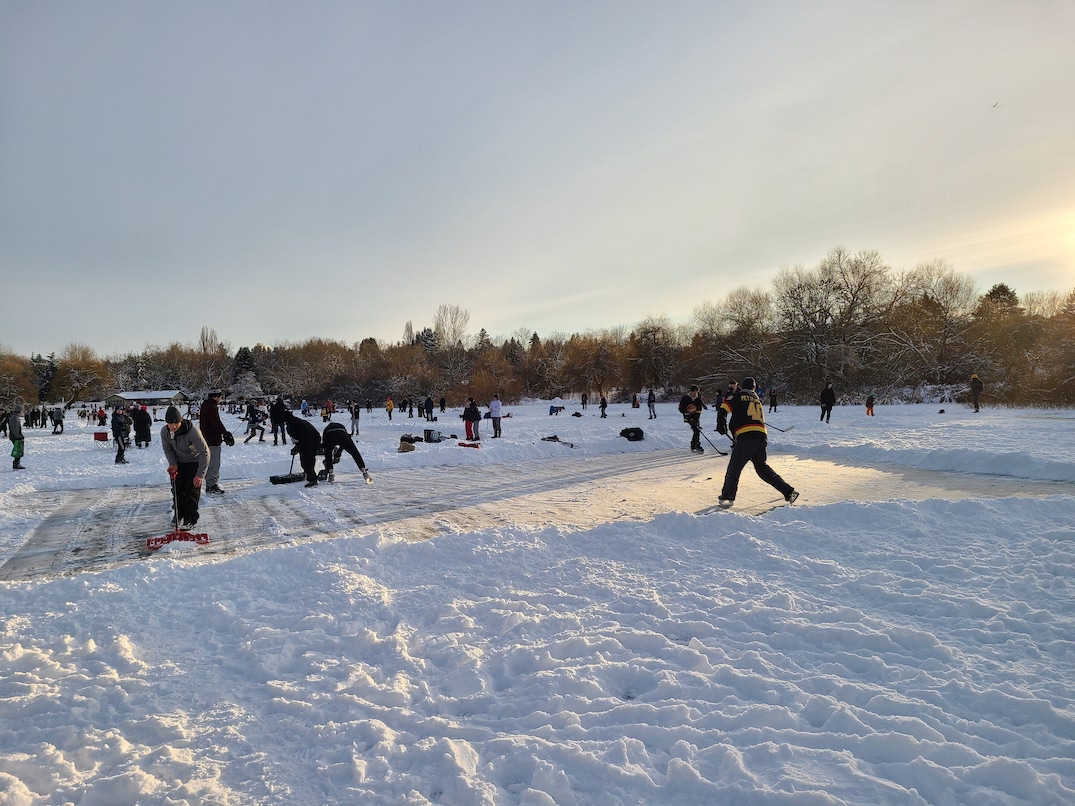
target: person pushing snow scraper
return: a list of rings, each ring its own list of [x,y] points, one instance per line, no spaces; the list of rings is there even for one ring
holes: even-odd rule
[[[727,508],[732,506],[736,497],[740,475],[747,462],[752,462],[759,477],[778,490],[789,504],[794,502],[800,495],[768,465],[766,459],[767,431],[765,426],[762,402],[755,392],[755,380],[750,376],[743,380],[741,388],[726,397],[718,411],[717,431],[727,436],[730,428],[733,445],[719,502],[720,507]]]
[[[168,406],[165,417],[166,425],[162,428],[160,437],[163,450],[168,462],[168,473],[174,486],[174,497],[176,526],[190,527],[198,523],[200,492],[209,463],[209,448],[199,429],[189,420],[183,419],[176,406]]]
[[[316,456],[321,446],[321,436],[316,427],[306,420],[295,416],[292,412],[288,411],[284,415],[287,435],[291,437],[293,443],[292,454],[299,456],[300,463],[306,478],[306,487],[317,486]]]

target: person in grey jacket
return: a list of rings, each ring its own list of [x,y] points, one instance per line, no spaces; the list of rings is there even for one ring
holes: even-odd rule
[[[25,442],[23,432],[23,408],[21,404],[17,404],[9,418],[8,425],[8,434],[9,438],[13,444],[11,455],[13,458],[13,470],[25,469],[21,464],[21,458],[24,454],[24,446]]]
[[[209,448],[199,429],[189,420],[183,419],[178,409],[169,405],[165,417],[165,425],[160,434],[162,447],[169,464],[168,473],[173,482],[176,511],[175,523],[189,529],[198,522],[200,492],[209,463]]]

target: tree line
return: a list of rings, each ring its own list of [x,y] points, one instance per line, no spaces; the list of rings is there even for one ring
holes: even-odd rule
[[[767,288],[739,287],[696,307],[687,323],[675,324],[666,316],[648,316],[634,325],[543,336],[525,329],[494,339],[483,329],[471,336],[468,312],[455,305],[440,305],[431,324],[418,330],[408,321],[400,340],[391,344],[367,337],[353,344],[313,337],[303,342],[231,347],[206,325],[194,345],[147,346],[140,352],[101,358],[87,345],[72,342],[58,355],[22,357],[0,348],[0,406],[97,400],[117,391],[178,389],[197,397],[213,386],[227,389],[230,397],[284,396],[315,401],[374,400],[444,396],[456,406],[469,395],[482,402],[497,392],[505,402],[575,396],[584,392],[621,400],[652,388],[662,397],[674,397],[693,382],[709,397],[744,375],[754,375],[765,388],[775,388],[785,403],[815,403],[820,389],[830,379],[846,403],[874,394],[879,401],[958,400],[974,372],[986,383],[986,399],[1014,405],[1071,406],[1075,401],[1075,291],[1018,293],[1003,282],[983,293],[942,259],[896,272],[874,251],[851,252],[838,246],[814,267],[783,267]]]

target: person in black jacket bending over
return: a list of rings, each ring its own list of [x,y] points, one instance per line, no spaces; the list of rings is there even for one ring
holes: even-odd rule
[[[350,454],[361,471],[367,483],[371,485],[373,481],[367,469],[362,456],[347,430],[341,423],[332,422],[327,425],[322,432],[321,437],[324,454],[324,466],[323,477],[330,482],[334,481],[333,465],[339,462],[344,451]]]
[[[736,497],[740,475],[747,462],[752,462],[759,477],[781,492],[788,503],[793,503],[800,495],[768,465],[766,460],[767,432],[764,422],[763,405],[754,390],[756,385],[753,377],[747,377],[743,381],[740,389],[725,398],[718,412],[717,430],[722,434],[732,433],[733,445],[719,502],[720,507],[727,508],[732,506]],[[730,422],[726,419],[730,414]]]
[[[683,415],[685,422],[692,428],[692,435],[690,447],[693,453],[703,453],[704,451],[700,443],[701,436],[700,419],[701,410],[706,408],[700,397],[698,386],[692,385],[687,394],[682,397],[678,409]]]
[[[298,456],[307,481],[305,487],[317,486],[316,457],[321,445],[321,436],[316,427],[307,420],[297,417],[292,412],[288,411],[284,413],[284,421],[287,435],[291,437],[293,444],[291,453]]]

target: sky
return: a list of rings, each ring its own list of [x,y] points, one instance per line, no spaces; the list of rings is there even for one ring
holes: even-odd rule
[[[153,806],[225,804],[451,804],[455,806],[698,806],[711,804],[1032,806],[1075,803],[1075,606],[1075,421],[1069,410],[971,409],[939,400],[916,405],[838,406],[826,424],[812,405],[770,412],[769,463],[802,494],[790,508],[748,467],[731,510],[713,511],[728,458],[688,452],[690,433],[672,403],[657,404],[658,417],[614,403],[606,420],[569,398],[558,417],[541,401],[506,408],[501,439],[491,439],[487,421],[477,450],[450,439],[398,453],[400,434],[457,430],[459,408],[438,415],[439,422],[362,412],[356,441],[375,481],[368,486],[346,455],[333,483],[271,485],[266,476],[287,471],[289,446],[243,440],[243,422],[225,411],[223,421],[240,439],[221,455],[221,497],[203,497],[197,529],[209,542],[172,541],[150,554],[146,541],[168,537],[169,487],[158,434],[120,466],[91,439],[96,427],[69,416],[63,434],[27,428],[25,470],[0,474],[0,802],[30,806],[65,803]],[[643,428],[642,442],[617,437],[624,425]],[[1050,436],[1030,441],[1012,418]]]
[[[108,356],[176,342],[192,345],[205,325],[233,348],[323,338],[400,340],[407,322],[420,331],[443,303],[469,311],[471,331],[565,333],[633,324],[653,314],[685,322],[697,305],[741,286],[766,287],[782,266],[816,265],[830,249],[877,250],[896,271],[942,257],[985,290],[1001,281],[1021,292],[1075,288],[1075,105],[1066,102],[1075,88],[1075,5],[1068,2],[567,2],[382,4],[354,2],[35,3],[0,0],[0,255],[5,299],[0,344],[21,354],[58,352],[75,341]],[[43,284],[56,289],[46,309],[17,303]]]

